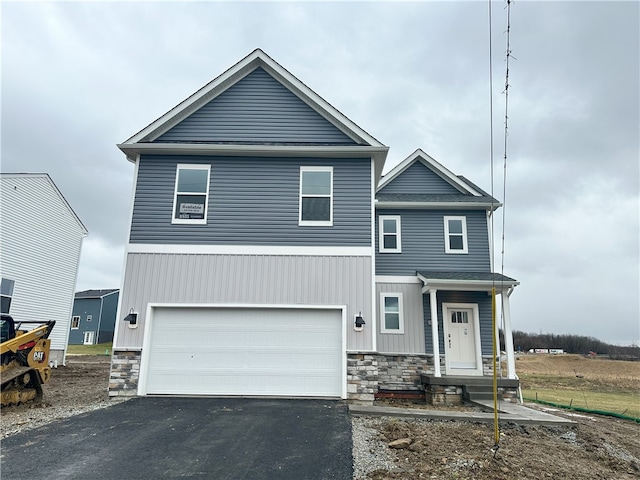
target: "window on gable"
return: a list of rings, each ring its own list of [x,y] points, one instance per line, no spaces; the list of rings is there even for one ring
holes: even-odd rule
[[[73,316],[72,318],[71,325],[71,329],[79,329],[80,317],[78,316]]]
[[[300,188],[299,211],[299,225],[317,225],[332,226],[333,183],[332,180],[333,171],[333,167],[300,167]]]
[[[379,252],[384,253],[401,253],[401,216],[385,216],[381,215],[379,218]]]
[[[381,333],[393,333],[400,334],[404,333],[403,309],[402,294],[396,293],[381,293],[381,306],[382,318]]]
[[[445,253],[459,253],[464,254],[468,253],[466,217],[462,216],[445,216],[444,219],[445,243]]]
[[[4,278],[1,278],[0,283],[0,313],[9,314],[15,283],[16,281]]]
[[[210,165],[195,165],[177,164],[172,223],[183,224],[206,224],[209,191]]]
[[[87,315],[86,321],[89,322],[93,321],[92,320],[92,315]]]

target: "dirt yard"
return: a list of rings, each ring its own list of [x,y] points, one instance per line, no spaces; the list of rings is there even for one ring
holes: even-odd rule
[[[591,416],[568,416],[578,423],[573,427],[554,427],[506,425],[501,428],[499,448],[494,456],[494,433],[492,424],[456,422],[432,422],[412,420],[386,419],[380,429],[386,443],[402,438],[411,438],[411,444],[406,448],[393,451],[396,470],[372,472],[368,478],[377,480],[388,479],[480,479],[484,480],[507,479],[636,479],[640,478],[640,426],[629,421]]]
[[[67,356],[67,366],[53,369],[49,383],[43,386],[44,395],[42,404],[37,406],[28,404],[3,408],[0,417],[0,438],[25,430],[43,425],[52,421],[110,405],[120,400],[109,399],[107,390],[109,373],[110,357],[106,356]]]
[[[537,479],[552,478],[581,479],[640,479],[640,425],[630,421],[592,415],[577,415],[564,412],[551,412],[565,416],[577,422],[574,427],[553,427],[504,425],[501,431],[499,448],[494,455],[493,425],[458,422],[434,422],[388,418],[371,419],[376,431],[367,447],[373,456],[381,449],[392,460],[393,468],[370,472],[368,478],[376,480],[389,479]],[[0,418],[1,438],[66,417],[112,404],[115,400],[108,400],[107,389],[109,357],[76,356],[68,358],[67,366],[54,370],[49,384],[45,386],[45,400],[42,406],[36,407],[25,405],[4,408]],[[409,438],[412,442],[407,448],[389,449],[387,443],[402,438]]]

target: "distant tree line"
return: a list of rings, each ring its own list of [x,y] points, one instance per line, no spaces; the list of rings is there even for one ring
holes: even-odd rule
[[[613,345],[603,342],[593,337],[583,336],[568,334],[542,334],[528,333],[515,330],[513,334],[514,350],[527,352],[531,349],[541,348],[542,349],[562,349],[565,353],[580,354],[586,355],[593,352],[599,355],[606,355],[613,359],[621,359],[640,358],[640,346],[636,345],[625,346]],[[505,345],[502,341],[500,345]]]

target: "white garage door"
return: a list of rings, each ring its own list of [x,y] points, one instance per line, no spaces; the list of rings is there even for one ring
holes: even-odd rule
[[[308,396],[337,397],[342,396],[343,370],[342,314],[340,310],[311,309],[187,308],[153,308],[150,326],[150,341],[143,355],[143,394],[205,395]]]

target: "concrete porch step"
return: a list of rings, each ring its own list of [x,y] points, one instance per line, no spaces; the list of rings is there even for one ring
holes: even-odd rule
[[[469,387],[467,386],[483,386],[493,388],[493,376],[453,376],[447,375],[436,377],[431,374],[421,373],[421,382],[425,385],[452,385]],[[518,388],[519,384],[519,380],[517,379],[497,378],[498,387],[507,388]]]
[[[491,392],[466,392],[466,395],[463,395],[465,399],[472,400],[470,401],[483,400],[493,400],[493,393]],[[498,399],[502,396],[498,395]]]

